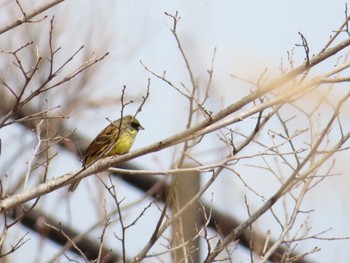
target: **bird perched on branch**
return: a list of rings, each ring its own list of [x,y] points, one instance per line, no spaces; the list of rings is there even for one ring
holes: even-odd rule
[[[87,167],[87,166],[100,158],[109,156],[114,155],[120,155],[124,154],[128,152],[132,146],[135,140],[137,134],[139,130],[144,130],[144,129],[136,118],[130,115],[128,115],[112,122],[103,130],[102,130],[87,148],[85,154],[83,158],[83,167]],[[80,180],[72,183],[68,189],[71,193],[76,189],[80,181]]]

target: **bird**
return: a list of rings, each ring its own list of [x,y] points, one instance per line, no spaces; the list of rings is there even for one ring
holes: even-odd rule
[[[128,115],[112,122],[100,132],[87,148],[83,157],[83,167],[85,168],[92,163],[100,158],[109,156],[114,155],[121,155],[127,153],[131,148],[134,142],[139,130],[144,130],[139,121],[135,117]],[[81,180],[77,180],[71,184],[68,190],[70,192],[74,192]]]

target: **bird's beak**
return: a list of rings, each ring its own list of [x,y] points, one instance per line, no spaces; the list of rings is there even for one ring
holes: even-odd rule
[[[143,126],[142,128],[141,124],[138,128],[138,130],[145,130]]]

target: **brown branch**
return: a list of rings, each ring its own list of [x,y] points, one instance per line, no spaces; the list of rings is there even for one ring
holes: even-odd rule
[[[292,173],[289,177],[287,181],[283,184],[273,196],[267,200],[265,204],[258,209],[254,214],[241,224],[233,231],[221,242],[219,242],[212,253],[206,258],[205,262],[209,263],[213,261],[221,251],[227,247],[232,241],[236,240],[241,233],[248,227],[256,221],[262,215],[276,203],[282,195],[289,191],[297,175],[299,175],[301,170],[305,168],[310,159],[318,150],[319,145],[323,142],[324,137],[325,137],[337,116],[342,105],[350,96],[350,92],[340,101],[337,108],[332,117],[329,121],[323,132],[309,153],[300,164]],[[340,139],[338,143],[334,146],[332,150],[324,154],[325,155],[321,158],[304,172],[302,173],[301,178],[305,178],[333,155],[350,137],[350,131],[344,137]]]
[[[47,3],[32,11],[25,14],[26,15],[22,18],[12,22],[5,26],[0,28],[0,35],[16,27],[25,23],[30,23],[31,21],[29,20],[49,9],[65,1],[66,0],[54,0],[54,1]],[[43,17],[46,18],[46,17],[47,16]]]

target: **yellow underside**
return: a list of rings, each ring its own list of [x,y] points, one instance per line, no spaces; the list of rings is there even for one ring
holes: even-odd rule
[[[132,146],[134,142],[137,131],[129,131],[121,134],[119,139],[118,139],[116,143],[110,151],[106,154],[107,156],[115,154],[119,155],[124,154],[128,152]]]

